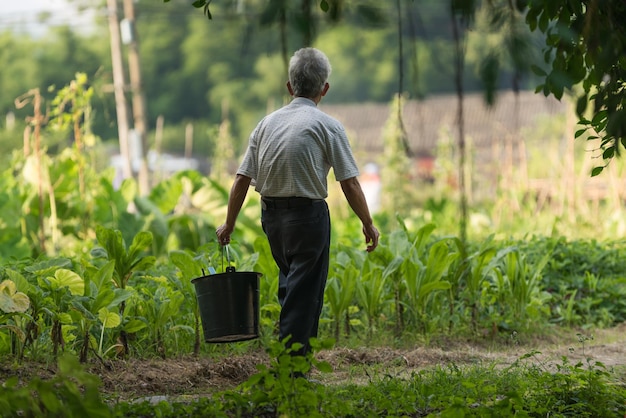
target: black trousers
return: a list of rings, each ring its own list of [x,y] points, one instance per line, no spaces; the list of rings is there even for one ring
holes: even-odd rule
[[[328,207],[324,200],[295,199],[296,204],[290,205],[283,200],[263,199],[262,222],[263,229],[268,238],[273,257],[279,268],[279,284],[278,297],[281,307],[279,327],[279,339],[291,336],[288,347],[295,342],[301,343],[304,347],[292,354],[303,355],[309,351],[309,339],[317,336],[329,266],[330,228],[330,219]]]

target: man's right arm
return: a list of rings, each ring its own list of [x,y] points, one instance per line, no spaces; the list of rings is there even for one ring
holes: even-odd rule
[[[237,174],[229,195],[226,223],[217,228],[216,234],[221,245],[225,245],[229,243],[231,234],[234,231],[235,223],[244,201],[251,182],[251,178],[243,175]]]
[[[367,246],[367,251],[371,252],[377,247],[379,239],[379,232],[373,223],[362,188],[356,177],[353,177],[340,182],[341,188],[351,208],[361,221],[363,226],[363,232]]]

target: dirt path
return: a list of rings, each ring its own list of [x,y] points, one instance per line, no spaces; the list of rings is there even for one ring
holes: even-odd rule
[[[475,364],[490,364],[509,365],[531,351],[538,351],[528,361],[545,363],[546,367],[552,364],[560,364],[564,355],[572,362],[589,360],[603,363],[606,367],[621,366],[626,367],[626,323],[619,327],[611,330],[598,331],[592,339],[580,341],[576,335],[552,338],[521,345],[515,344],[495,350],[487,348],[483,345],[454,342],[450,343],[438,343],[436,347],[417,347],[403,350],[388,348],[361,348],[357,349],[337,348],[319,353],[316,358],[329,362],[333,368],[333,373],[314,372],[314,377],[326,384],[369,382],[370,376],[389,374],[393,376],[405,376],[416,370],[453,363],[458,365]],[[112,363],[112,370],[95,370],[102,378],[105,392],[131,398],[164,395],[170,396],[209,393],[235,387],[257,372],[256,364],[270,364],[266,353],[260,351],[213,360],[205,358],[186,358],[162,360],[136,360]]]
[[[626,323],[620,327],[596,332],[593,339],[580,342],[575,334],[519,344],[512,343],[498,349],[489,348],[488,343],[472,344],[455,341],[449,342],[438,341],[434,347],[418,347],[403,350],[384,347],[351,349],[337,348],[319,353],[317,357],[330,363],[333,368],[333,373],[314,372],[314,377],[326,384],[365,383],[373,376],[389,375],[401,377],[408,375],[413,371],[440,365],[492,364],[509,365],[532,350],[540,352],[527,360],[547,364],[560,364],[562,356],[566,356],[572,362],[589,359],[603,363],[608,367],[626,367]],[[270,364],[266,352],[259,350],[241,355],[236,355],[218,359],[187,357],[172,359],[117,360],[107,363],[108,368],[100,363],[88,365],[89,371],[99,375],[102,381],[101,392],[115,400],[130,400],[138,398],[196,396],[232,388],[246,380],[257,371],[257,364]],[[37,376],[45,378],[55,373],[49,367],[24,364],[16,372],[24,381]],[[0,376],[2,380],[16,371],[0,367]]]

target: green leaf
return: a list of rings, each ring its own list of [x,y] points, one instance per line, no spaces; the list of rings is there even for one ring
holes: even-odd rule
[[[30,305],[30,301],[27,295],[21,292],[18,292],[15,283],[10,280],[6,280],[0,283],[0,311],[7,313],[26,312]]]
[[[102,324],[104,328],[114,328],[120,325],[121,321],[120,315],[114,312],[110,312],[107,308],[101,308],[98,312],[98,317]]]
[[[607,116],[607,112],[605,111],[600,111],[596,113],[592,119],[591,123],[593,126],[597,126],[606,121]]]
[[[100,290],[105,284],[109,283],[112,279],[113,274],[115,266],[115,260],[109,260],[106,264],[101,267],[92,278],[92,282],[96,284],[98,290]]]
[[[146,323],[138,319],[132,319],[125,324],[123,328],[127,333],[135,333],[147,327]]]
[[[591,172],[591,177],[594,177],[598,175],[603,171],[604,167],[605,166],[600,166],[598,167],[594,167]]]
[[[615,147],[610,147],[606,149],[605,149],[602,156],[604,160],[605,159],[610,159],[614,157],[615,153]]]
[[[190,280],[194,278],[200,277],[204,275],[202,268],[196,260],[188,253],[184,251],[180,250],[176,250],[169,253],[170,260],[180,271],[184,280]]]
[[[576,106],[576,113],[579,117],[582,116],[585,111],[587,107],[588,101],[587,95],[586,94],[581,96],[577,99]]]
[[[193,8],[194,7],[197,8],[201,8],[205,6],[206,2],[206,0],[197,0],[192,3]]]
[[[135,260],[140,254],[142,252],[147,249],[151,246],[153,239],[153,234],[147,231],[140,231],[134,238],[128,251],[128,256],[129,260]]]
[[[585,128],[578,130],[575,134],[575,138],[578,138],[579,137],[587,131],[587,128]]]
[[[84,294],[84,280],[76,273],[70,270],[66,269],[58,269],[55,273],[53,278],[51,278],[51,283],[56,284],[57,288],[68,287],[71,294],[75,296]]]
[[[59,323],[66,325],[69,325],[73,323],[73,319],[71,315],[68,313],[59,313],[57,316],[57,321],[58,319]]]
[[[46,410],[51,416],[55,416],[61,407],[59,398],[56,396],[56,392],[52,390],[44,390],[40,389],[38,392],[40,402],[44,405]]]
[[[168,213],[174,210],[179,201],[183,191],[183,187],[181,179],[174,177],[160,182],[150,191],[149,200],[163,213]]]
[[[320,361],[315,364],[316,368],[322,372],[328,373],[333,372],[333,369],[329,362],[324,361]]]
[[[326,0],[322,0],[320,3],[320,7],[323,12],[328,12],[329,10],[329,5],[327,1]]]
[[[546,13],[545,9],[539,18],[538,25],[540,31],[545,33],[548,28],[550,21],[550,16],[549,18],[547,11]]]
[[[25,267],[24,270],[33,274],[40,276],[46,276],[54,274],[55,271],[60,268],[70,268],[72,264],[71,260],[64,258],[53,258],[55,259],[50,259],[39,262],[37,262]]]
[[[20,273],[14,270],[6,269],[4,272],[10,280],[14,282],[18,291],[28,294],[33,287],[24,276]]]
[[[542,77],[546,77],[547,75],[547,74],[543,69],[538,66],[533,64],[532,66],[531,64],[531,71],[535,74]]]
[[[110,288],[104,288],[99,291],[96,297],[90,310],[93,313],[97,312],[102,308],[109,307],[112,303],[115,297],[114,291]]]

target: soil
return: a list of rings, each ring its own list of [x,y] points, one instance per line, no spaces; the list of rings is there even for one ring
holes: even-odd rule
[[[575,332],[533,341],[494,344],[492,340],[465,342],[454,340],[439,340],[428,345],[402,349],[396,349],[387,347],[335,348],[317,353],[316,357],[331,364],[333,372],[325,373],[315,370],[311,376],[324,384],[367,383],[372,376],[390,375],[401,377],[418,370],[439,365],[495,364],[506,366],[532,351],[540,352],[527,360],[547,364],[561,364],[562,357],[566,356],[572,362],[590,359],[618,369],[621,381],[626,378],[626,322],[620,326],[609,330],[594,331],[593,339],[581,342]],[[102,381],[101,391],[106,398],[119,401],[128,401],[136,399],[183,398],[201,396],[236,387],[258,371],[256,365],[261,364],[270,365],[269,356],[260,349],[247,351],[243,354],[229,354],[225,356],[179,357],[181,358],[111,360],[104,362],[94,362],[87,365],[89,371],[98,375]],[[37,363],[25,363],[17,367],[0,364],[0,382],[17,373],[24,382],[37,376],[44,379],[54,375],[54,367]],[[588,330],[581,335],[590,335]]]

